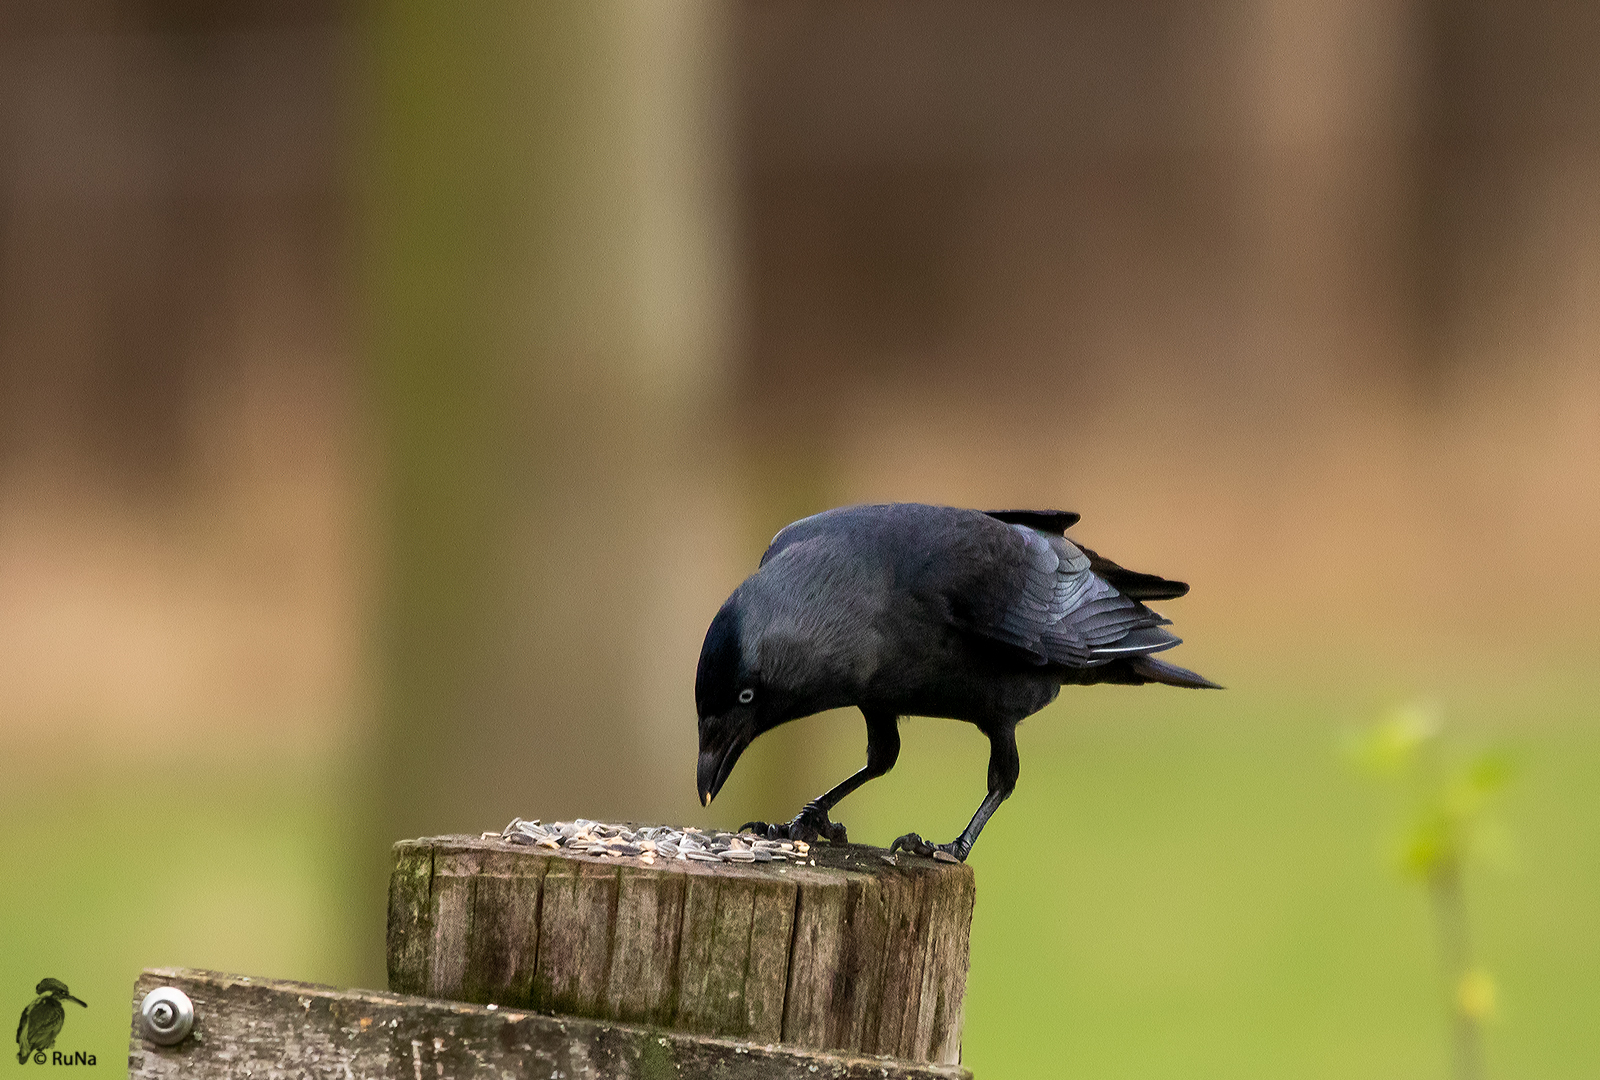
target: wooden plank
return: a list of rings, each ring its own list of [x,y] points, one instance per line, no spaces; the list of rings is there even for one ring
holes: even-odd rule
[[[428,996],[461,1000],[465,991],[467,959],[475,879],[471,874],[445,873],[439,866],[440,858],[437,852],[435,873],[430,885],[430,919],[432,947],[427,958],[424,991]]]
[[[670,1026],[676,1015],[680,931],[683,919],[687,877],[664,873],[620,874],[612,963],[602,1015],[628,1021]]]
[[[753,897],[749,955],[743,997],[748,1037],[760,1040],[780,1040],[798,886],[791,882],[766,882],[757,887]]]
[[[551,859],[545,877],[540,937],[544,946],[537,955],[531,1007],[547,1011],[589,1016],[603,1015],[608,997],[619,886],[618,867],[589,862]]]
[[[950,888],[934,891],[930,897],[932,912],[929,933],[925,945],[928,955],[922,988],[918,996],[920,1004],[916,1044],[908,1056],[915,1060],[959,1062],[965,993],[970,957],[970,929],[976,900],[975,879],[971,874],[952,881]]]
[[[843,879],[819,883],[800,892],[797,904],[783,1027],[783,1041],[808,1046],[826,1046],[860,1036],[858,1032],[841,1032],[833,1021],[836,993],[842,997],[850,982],[842,964],[845,936],[841,931],[847,904],[848,885]]]
[[[388,981],[394,991],[402,993],[421,993],[426,989],[427,966],[432,936],[431,913],[431,887],[433,872],[433,847],[425,842],[408,842],[395,845],[396,865],[390,881],[387,945]]]
[[[503,853],[488,853],[473,877],[470,926],[466,946],[460,1000],[482,1003],[524,1004],[532,1000],[535,974],[534,960],[538,952],[545,864],[509,858]]]
[[[439,997],[605,1019],[660,1024],[676,1030],[931,1061],[958,1062],[974,886],[970,868],[904,855],[891,864],[881,850],[853,845],[816,845],[806,863],[735,864],[605,858],[467,837],[439,837],[397,845],[396,881],[391,884],[390,989]],[[417,902],[424,850],[431,853],[426,903]]]
[[[418,1077],[561,1077],[565,1080],[803,1080],[970,1080],[970,1073],[954,1066],[922,1064],[677,1033],[644,1027],[370,991],[344,991],[315,985],[180,969],[149,969],[140,976],[134,991],[128,1074],[135,1080],[212,1080],[243,1075],[414,1080]],[[145,994],[160,985],[182,989],[195,1004],[195,1026],[192,1035],[174,1047],[162,1047],[143,1039],[138,1007]]]
[[[883,880],[885,923],[884,934],[886,943],[882,961],[882,1001],[875,1038],[871,1045],[871,1051],[909,1057],[917,1053],[919,1042],[917,1025],[921,1009],[921,996],[930,936],[931,899],[925,880],[898,877]]]
[[[784,994],[796,888],[790,881],[702,872],[688,875],[687,894],[680,934],[679,967],[680,999],[673,1026],[679,1030],[748,1037],[765,1041],[781,1038]]]

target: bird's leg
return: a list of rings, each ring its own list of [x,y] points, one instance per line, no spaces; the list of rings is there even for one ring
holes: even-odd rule
[[[954,841],[943,844],[931,844],[913,832],[897,838],[891,845],[891,853],[902,848],[914,854],[931,857],[940,850],[964,862],[984,826],[998,807],[1013,792],[1019,773],[1019,760],[1015,740],[1015,725],[1014,721],[990,732],[991,754],[988,775],[988,792],[968,825]]]
[[[808,802],[790,822],[782,824],[750,822],[741,827],[741,832],[753,832],[771,839],[799,840],[808,842],[820,838],[835,842],[847,842],[845,825],[829,820],[829,811],[839,802],[869,780],[884,775],[892,768],[898,756],[900,745],[896,714],[864,711],[868,735],[866,765],[824,794]]]

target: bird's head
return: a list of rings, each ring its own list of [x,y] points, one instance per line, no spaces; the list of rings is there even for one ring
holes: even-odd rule
[[[722,788],[741,754],[756,736],[793,717],[785,693],[760,676],[751,641],[747,639],[741,592],[736,592],[721,608],[712,622],[703,646],[696,677],[696,700],[699,719],[699,751],[696,783],[702,804],[708,806]]]
[[[722,787],[741,754],[755,737],[781,724],[828,709],[858,703],[860,690],[875,665],[874,635],[859,603],[860,583],[826,551],[802,542],[785,548],[739,586],[714,617],[703,645],[696,680],[699,733],[698,787],[702,805],[708,805]]]
[[[86,1008],[86,1003],[75,997],[70,993],[68,987],[62,981],[52,978],[44,978],[36,985],[36,993],[40,995],[47,995],[58,1000],[63,999],[72,1001]]]

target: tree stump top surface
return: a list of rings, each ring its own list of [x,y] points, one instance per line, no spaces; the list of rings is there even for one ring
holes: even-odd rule
[[[973,871],[965,863],[948,863],[903,852],[890,855],[887,849],[862,844],[817,842],[810,845],[807,858],[765,863],[709,863],[686,859],[657,859],[648,866],[635,857],[590,855],[580,851],[550,849],[514,843],[502,839],[455,834],[398,841],[393,847],[397,856],[410,852],[430,851],[434,856],[475,853],[496,853],[512,860],[551,859],[614,867],[624,866],[642,871],[670,872],[740,879],[815,882],[838,882],[853,874],[903,876],[942,875],[973,880]],[[504,866],[501,859],[493,859],[484,865]]]
[[[947,1064],[958,1063],[975,882],[968,866],[901,854],[890,862],[884,849],[852,844],[813,844],[803,862],[733,863],[591,855],[454,834],[399,842],[391,886],[388,953],[391,991],[652,1025],[676,1031]]]

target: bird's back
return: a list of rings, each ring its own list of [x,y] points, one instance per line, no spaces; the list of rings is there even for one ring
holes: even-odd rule
[[[987,678],[1011,669],[1032,685],[1048,672],[1051,683],[1164,682],[1185,686],[1209,686],[1207,680],[1150,656],[1180,643],[1164,626],[1169,622],[1142,602],[1184,595],[1185,584],[1131,571],[1067,540],[1063,534],[1077,516],[1060,511],[984,511],[904,503],[841,507],[797,521],[776,535],[761,564],[793,562],[789,577],[825,580],[837,587],[811,594],[827,603],[863,582],[883,593],[860,607],[872,613],[884,677],[903,672],[906,681],[925,687],[942,666],[978,667]]]
[[[980,511],[916,503],[859,504],[831,509],[793,522],[775,535],[761,559],[762,566],[792,545],[819,539],[858,554],[896,561],[896,553],[909,554],[915,549],[927,550],[969,542],[972,530],[985,530],[989,524],[1004,527],[1002,523]]]

